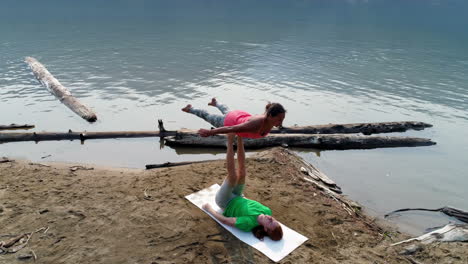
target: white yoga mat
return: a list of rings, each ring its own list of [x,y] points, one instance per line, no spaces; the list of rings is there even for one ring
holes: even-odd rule
[[[281,225],[283,232],[283,238],[279,241],[274,241],[266,237],[263,242],[258,239],[250,232],[245,232],[234,227],[223,224],[211,215],[201,208],[203,204],[208,203],[219,212],[223,212],[217,205],[215,201],[215,196],[217,191],[220,187],[217,183],[207,188],[186,196],[187,199],[209,215],[221,225],[242,241],[258,250],[277,263],[308,239],[307,238],[282,224]]]

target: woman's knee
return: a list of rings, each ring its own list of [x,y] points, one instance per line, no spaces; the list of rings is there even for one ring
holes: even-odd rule
[[[218,206],[223,209],[225,209],[226,205],[226,203],[225,199],[223,199],[222,195],[218,194],[220,193],[218,192],[215,197],[215,201]]]

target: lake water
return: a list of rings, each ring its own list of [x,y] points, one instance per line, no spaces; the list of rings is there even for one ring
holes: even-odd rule
[[[333,151],[295,150],[337,182],[348,196],[364,205],[371,214],[381,217],[387,212],[404,207],[435,208],[448,205],[468,210],[468,136],[468,2],[463,0],[431,1],[376,0],[266,1],[179,0],[175,1],[128,0],[100,1],[22,1],[2,0],[0,7],[0,124],[27,123],[36,125],[35,131],[90,131],[155,130],[159,119],[163,119],[167,129],[209,127],[206,123],[179,110],[188,103],[204,108],[212,96],[229,106],[260,114],[267,101],[281,102],[289,111],[284,126],[297,125],[415,120],[433,124],[434,128],[391,135],[426,137],[436,141],[437,145],[428,147]],[[82,145],[77,141],[8,143],[0,145],[0,155],[42,161],[60,161],[142,168],[146,164],[173,161],[225,158],[222,150],[161,148],[160,139],[89,140]],[[93,124],[87,123],[62,104],[37,82],[24,62],[26,56],[36,57],[53,75],[86,105],[94,108],[99,120]],[[409,213],[391,219],[405,231],[420,233],[426,228],[444,224],[455,220],[436,213]]]

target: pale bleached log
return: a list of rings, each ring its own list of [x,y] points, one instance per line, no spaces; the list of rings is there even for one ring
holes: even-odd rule
[[[398,122],[387,122],[365,123],[336,124],[331,124],[307,126],[301,126],[283,127],[279,129],[275,128],[269,133],[306,134],[337,134],[360,133],[367,135],[382,133],[403,132],[410,130],[422,130],[429,127],[432,127],[432,125],[427,123],[415,121],[402,121]]]
[[[48,89],[53,94],[64,104],[68,107],[74,112],[89,122],[93,122],[97,120],[97,116],[91,109],[84,105],[80,102],[71,94],[69,90],[64,87],[44,66],[34,58],[30,57],[26,57],[24,61],[28,64],[38,81]]]
[[[359,149],[385,148],[390,147],[403,147],[426,146],[433,145],[437,143],[425,138],[405,137],[366,136],[345,134],[326,134],[320,135],[298,134],[272,134],[267,137],[258,139],[244,139],[244,147],[251,149],[255,149],[278,146],[301,147],[332,150]],[[226,139],[224,135],[218,135],[204,138],[192,133],[177,133],[177,136],[166,137],[166,145],[173,146],[208,147],[226,147]]]
[[[308,168],[301,167],[301,171],[305,174],[316,180],[319,180],[330,186],[336,186],[336,183],[309,163],[305,161],[302,157],[298,156],[298,159],[302,161],[302,163]]]
[[[443,242],[464,242],[468,241],[468,224],[459,224],[449,223],[443,227],[415,238],[412,238],[395,243],[391,244],[391,246],[395,246],[404,243],[415,241],[420,241],[424,244],[428,244],[436,241]]]

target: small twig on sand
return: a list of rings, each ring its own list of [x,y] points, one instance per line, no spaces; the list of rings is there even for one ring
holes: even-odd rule
[[[35,165],[43,167],[50,167],[52,166],[40,163],[31,163],[33,162],[29,163],[29,165]]]
[[[14,247],[11,247],[11,250],[8,251],[8,253],[15,253],[24,248],[27,244],[32,236],[33,233],[27,234],[28,233],[24,234],[20,240],[19,239],[20,244]],[[24,236],[28,236],[27,237],[26,241],[23,242],[23,240]]]
[[[37,256],[33,250],[31,248],[31,252],[33,256],[35,262],[37,260]]]
[[[17,236],[16,236],[5,242],[4,241],[0,241],[0,247],[2,247],[6,248],[10,247],[23,238],[26,234],[22,234]]]
[[[31,234],[39,232],[43,230],[48,230],[49,227],[45,228],[47,227],[42,227],[33,232]]]
[[[25,233],[17,236],[5,242],[4,241],[0,241],[0,247],[1,253],[15,253],[22,249],[26,246],[33,235],[34,233],[39,232],[43,230],[47,230],[49,228],[42,227],[30,233]],[[18,243],[19,241],[19,245],[13,246]],[[27,237],[25,241],[24,238]]]
[[[147,191],[148,188],[145,188],[144,193],[144,199],[146,200],[150,200],[150,201],[154,200],[151,195],[148,194]]]
[[[93,170],[95,169],[91,167],[77,166],[74,166],[70,167],[71,172],[72,171],[83,170]]]

